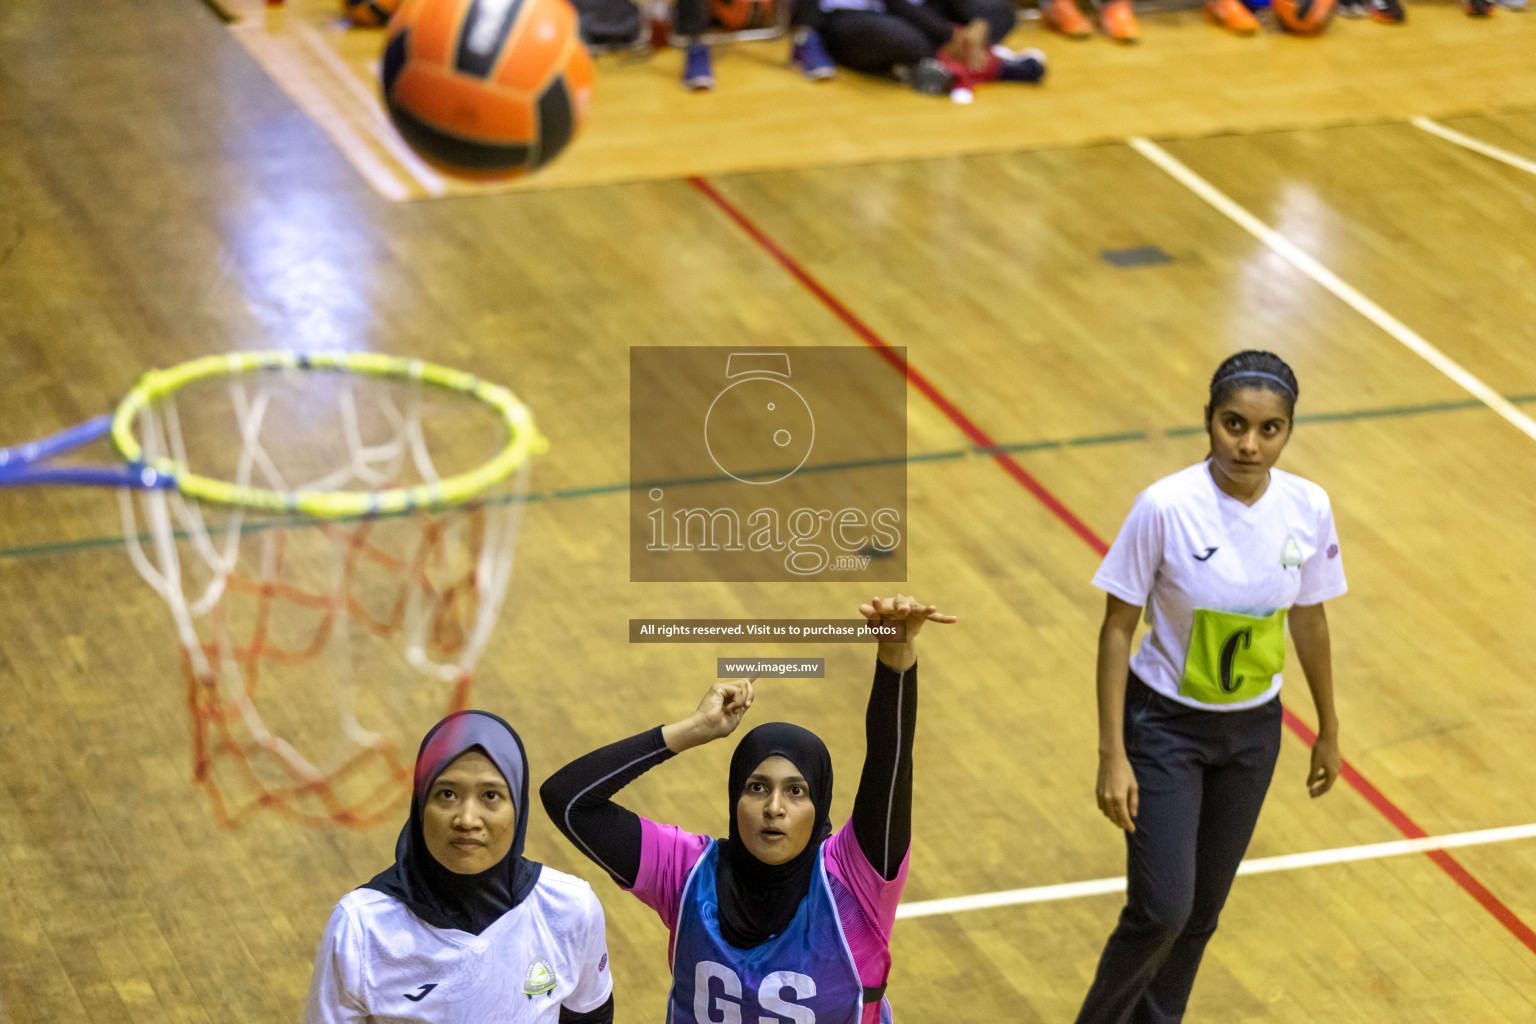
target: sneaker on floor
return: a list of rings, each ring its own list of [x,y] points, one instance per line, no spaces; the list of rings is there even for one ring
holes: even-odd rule
[[[1042,0],[1040,7],[1041,16],[1046,25],[1071,38],[1085,38],[1093,34],[1092,24],[1072,0]]]
[[[1499,6],[1510,11],[1524,13],[1527,8],[1527,0],[1497,0]]]
[[[1015,52],[996,45],[991,51],[1000,58],[997,81],[1028,83],[1037,83],[1045,77],[1047,67],[1045,54],[1041,51],[1033,48]]]
[[[687,49],[682,79],[684,87],[692,91],[711,91],[715,85],[709,48],[704,43],[693,43]]]
[[[1105,34],[1115,41],[1125,43],[1134,43],[1139,41],[1139,29],[1132,8],[1131,0],[1110,0],[1100,9],[1100,23]]]
[[[956,77],[939,59],[929,57],[921,60],[909,69],[904,69],[903,79],[919,94],[940,96],[948,95]]]
[[[1490,17],[1494,12],[1495,5],[1492,0],[1462,0],[1462,6],[1467,15],[1473,17]]]
[[[1369,16],[1364,0],[1341,0],[1337,9],[1338,16],[1349,19],[1361,19]]]
[[[802,40],[792,47],[791,64],[800,70],[803,76],[812,81],[825,81],[833,79],[836,74],[834,63],[827,53],[818,33],[814,31],[807,31]]]
[[[1208,18],[1225,29],[1239,35],[1251,35],[1258,31],[1259,24],[1247,7],[1239,0],[1209,0],[1204,9]]]
[[[1366,7],[1372,19],[1378,22],[1388,24],[1403,24],[1406,19],[1406,13],[1400,0],[1367,0]]]

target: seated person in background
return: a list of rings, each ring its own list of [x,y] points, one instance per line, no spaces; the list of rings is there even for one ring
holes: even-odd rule
[[[1085,38],[1093,34],[1093,26],[1074,0],[1040,0],[1041,19],[1047,26],[1071,38]],[[1206,0],[1204,11],[1208,20],[1238,35],[1251,35],[1258,31],[1259,23],[1250,10],[1250,4],[1260,5],[1254,0]],[[1132,0],[1108,0],[1099,6],[1100,25],[1105,34],[1118,42],[1131,43],[1139,42],[1139,31],[1132,9]],[[1398,0],[1372,0],[1384,5],[1396,4]]]
[[[1073,0],[1041,0],[1039,7],[1042,20],[1047,26],[1071,38],[1085,38],[1093,34],[1093,25]],[[1108,0],[1099,6],[1100,26],[1106,35],[1117,42],[1132,43],[1139,41],[1139,29],[1132,10],[1132,0]]]
[[[1045,56],[1036,49],[1015,53],[997,45],[1015,26],[1018,14],[1009,0],[819,0],[819,34],[828,54],[838,65],[863,73],[894,76],[924,93],[943,94],[960,84],[970,85],[994,81],[1036,82],[1045,76]]]
[[[1338,7],[1339,16],[1347,18],[1363,18],[1368,16],[1373,20],[1387,24],[1399,24],[1406,21],[1406,13],[1399,0],[1340,0]]]
[[[708,0],[676,0],[672,26],[674,33],[685,40],[686,53],[682,78],[684,86],[693,91],[710,91],[715,85],[709,48],[699,39],[710,27],[711,14]],[[819,14],[815,0],[775,0],[794,4],[791,16],[792,38],[791,63],[810,81],[826,81],[835,77],[835,69],[815,29]]]
[[[1348,18],[1360,18],[1368,16],[1381,23],[1396,24],[1406,22],[1406,13],[1399,0],[1339,0],[1339,15]],[[1514,11],[1525,11],[1528,0],[1460,0],[1460,6],[1469,17],[1488,17],[1493,15],[1498,5]]]

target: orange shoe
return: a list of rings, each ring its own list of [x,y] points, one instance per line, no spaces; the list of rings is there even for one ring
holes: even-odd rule
[[[1041,0],[1040,7],[1042,19],[1048,26],[1071,38],[1085,38],[1093,34],[1093,26],[1072,0]]]
[[[1222,27],[1238,35],[1252,35],[1258,31],[1259,24],[1242,0],[1209,0],[1204,9],[1208,18]]]
[[[1135,43],[1139,41],[1139,28],[1133,13],[1131,0],[1109,0],[1100,10],[1100,23],[1103,31],[1113,40],[1123,43]]]

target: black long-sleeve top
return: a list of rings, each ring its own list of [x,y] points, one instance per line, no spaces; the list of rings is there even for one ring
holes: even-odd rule
[[[633,887],[639,876],[642,836],[639,816],[611,800],[617,792],[651,768],[674,756],[664,743],[660,726],[601,748],[566,765],[545,782],[539,791],[547,814],[573,844],[626,888]],[[887,881],[895,878],[910,846],[913,763],[912,753],[917,709],[916,664],[899,673],[878,661],[866,715],[866,755],[852,814],[853,831],[867,860]]]

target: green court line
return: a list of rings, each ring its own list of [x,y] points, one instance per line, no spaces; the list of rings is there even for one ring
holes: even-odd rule
[[[977,446],[907,455],[907,464],[947,461],[970,458],[1137,442],[1151,440],[1147,432],[1135,431],[1006,444],[993,447]],[[1297,415],[1296,424],[1338,423],[1428,415],[1485,408],[1479,400],[1463,400]],[[531,493],[522,499],[527,502],[562,501],[662,487],[696,486],[723,482],[731,478],[724,475],[601,485]],[[0,559],[20,559],[113,546],[124,543],[121,536],[109,536],[0,549]],[[837,472],[890,465],[902,460],[899,456],[804,467],[803,473]],[[1160,436],[1172,438],[1203,434],[1204,425],[1166,428]],[[288,520],[252,523],[243,532],[255,532],[297,522],[309,523],[313,520]],[[1505,396],[1513,404],[1536,404],[1536,393]],[[140,543],[150,543],[153,537],[141,534]],[[178,532],[175,537],[185,540],[185,534]]]
[[[100,537],[11,548],[0,549],[0,558],[23,558],[109,546],[122,545],[124,541],[122,535],[111,537]],[[147,543],[153,540],[146,535],[141,535],[141,541]]]
[[[1143,441],[1148,439],[1145,432],[1136,431],[1101,435],[1094,435],[1065,439],[1050,439],[1033,442],[1007,444],[994,447],[977,446],[974,450],[975,454],[990,456],[1075,447],[1082,447],[1131,441]]]

